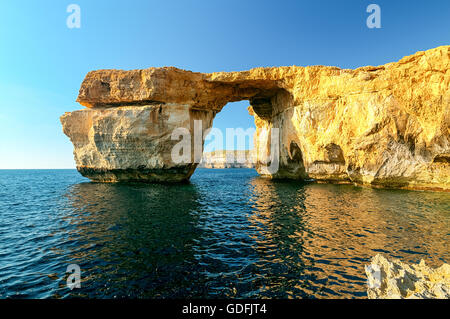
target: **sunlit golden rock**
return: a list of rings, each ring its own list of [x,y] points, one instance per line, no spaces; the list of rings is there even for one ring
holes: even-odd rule
[[[175,167],[167,155],[168,150],[163,147],[155,149],[154,144],[163,145],[166,139],[146,133],[163,127],[161,134],[167,134],[177,123],[168,119],[173,115],[192,132],[194,118],[202,118],[205,126],[210,125],[213,118],[230,101],[249,100],[257,129],[255,136],[256,168],[262,175],[274,178],[309,179],[342,183],[354,183],[385,187],[450,190],[450,45],[437,48],[407,56],[399,61],[375,67],[369,66],[352,70],[326,66],[257,68],[240,72],[197,73],[169,67],[127,71],[117,70],[101,70],[89,72],[82,83],[77,101],[90,109],[81,111],[93,116],[64,115],[62,119],[64,130],[74,143],[76,164],[80,171],[107,171],[111,169],[136,169],[140,167],[146,170],[161,169],[158,174]],[[171,124],[161,117],[158,126],[146,118],[153,116],[146,112],[133,126],[133,141],[145,140],[148,144],[137,147],[126,142],[127,134],[125,128],[121,130],[122,137],[117,134],[116,123],[123,121],[118,118],[130,113],[118,111],[124,108],[138,115],[141,108],[149,108],[157,106]],[[276,172],[268,172],[262,168],[261,160],[270,149],[272,128],[280,128],[280,166]],[[115,134],[115,139],[125,139],[113,148],[102,147],[102,139]],[[110,125],[98,127],[89,119],[104,116],[107,109]],[[152,161],[137,154],[149,150],[162,153],[152,155]],[[92,139],[80,149],[78,140],[87,141],[94,134]],[[182,167],[191,174],[196,164]],[[179,108],[186,108],[181,114]],[[205,113],[200,116],[195,111]]]
[[[191,127],[191,121],[195,119],[204,123],[202,132],[211,125],[213,117],[211,113],[191,110],[189,106],[173,104],[169,107],[155,104],[143,106],[126,106],[118,108],[86,109],[66,113],[61,118],[64,133],[69,136],[74,146],[74,155],[78,170],[82,175],[99,182],[136,181],[163,182],[175,182],[186,181],[193,173],[197,164],[194,163],[194,152],[190,155],[191,163],[173,163],[171,153],[174,146],[178,141],[171,138],[172,132],[177,128],[185,128],[188,132]]]
[[[418,298],[423,299],[435,298],[444,299],[450,298],[450,264],[444,264],[438,268],[434,269],[426,266],[424,259],[418,264],[413,264],[409,265],[396,259],[389,260],[379,254],[372,258],[370,266],[366,266],[366,272],[369,287],[367,291],[369,299],[414,299]]]

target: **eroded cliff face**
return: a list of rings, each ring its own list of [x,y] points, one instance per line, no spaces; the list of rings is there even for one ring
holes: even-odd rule
[[[172,151],[178,140],[171,138],[174,130],[182,128],[193,132],[193,120],[200,121],[205,124],[201,127],[202,133],[212,124],[213,112],[191,109],[189,105],[174,104],[170,105],[155,104],[151,105],[85,109],[64,114],[61,118],[64,132],[71,140],[74,146],[74,154],[78,171],[83,175],[95,181],[106,182],[129,181],[137,181],[176,182],[188,180],[193,173],[196,167],[194,151],[191,151],[189,162],[173,163],[172,158]],[[194,139],[190,140],[193,149]]]
[[[132,179],[141,180],[184,180],[189,178],[197,164],[193,163],[174,164],[169,155],[175,142],[170,139],[171,130],[182,125],[193,133],[193,119],[202,120],[202,129],[209,127],[215,115],[230,101],[250,100],[249,112],[254,116],[257,129],[255,136],[256,166],[260,174],[272,178],[315,179],[319,181],[348,182],[377,186],[426,189],[426,188],[450,190],[450,46],[443,46],[406,57],[397,62],[375,67],[364,67],[353,70],[322,66],[258,68],[243,72],[196,73],[170,67],[128,71],[102,70],[89,72],[82,84],[77,101],[88,108],[63,115],[61,119],[64,131],[74,143],[76,164],[81,173],[95,180],[111,181]],[[279,128],[278,142],[279,168],[275,171],[267,170],[263,163],[273,144],[273,128]]]

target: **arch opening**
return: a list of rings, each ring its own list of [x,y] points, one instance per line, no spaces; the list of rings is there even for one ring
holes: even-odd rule
[[[254,137],[256,128],[253,114],[248,109],[248,100],[227,103],[215,117],[211,128],[207,131],[204,139],[204,143],[202,159],[198,167],[201,168],[255,168],[254,143]]]

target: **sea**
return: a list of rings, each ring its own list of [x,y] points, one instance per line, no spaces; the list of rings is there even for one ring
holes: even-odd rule
[[[296,181],[277,181],[260,178],[254,169],[198,169],[187,184],[94,183],[83,177],[75,170],[0,170],[0,298],[367,298],[367,282],[365,267],[376,254],[416,264],[422,259],[433,268],[450,262],[450,193],[443,192],[378,189],[348,185],[319,184]],[[74,278],[73,264],[79,270]]]

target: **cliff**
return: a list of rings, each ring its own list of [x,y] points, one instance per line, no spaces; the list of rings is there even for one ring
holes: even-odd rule
[[[153,181],[179,181],[189,179],[201,157],[202,136],[199,149],[195,142],[210,127],[215,116],[230,101],[249,100],[257,129],[255,134],[256,168],[261,175],[272,178],[313,179],[324,181],[388,187],[450,190],[450,46],[443,46],[402,58],[400,61],[375,67],[369,66],[352,70],[326,66],[258,68],[240,72],[197,73],[169,67],[127,71],[117,70],[101,70],[88,72],[81,86],[77,101],[88,108],[64,114],[61,118],[64,132],[72,140],[77,168],[83,175],[98,181],[144,180]],[[179,140],[173,140],[173,130],[181,127],[191,135],[190,142],[194,151],[186,153],[190,161],[174,161],[173,150]],[[199,122],[201,127],[195,133],[195,126]],[[276,162],[275,169],[266,168]]]
[[[233,151],[227,150],[221,150],[217,151],[209,152],[204,152],[201,161],[198,166],[200,168],[255,168],[255,159],[254,152],[248,150],[244,151],[240,150]]]

